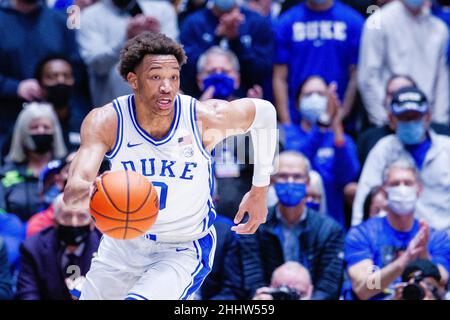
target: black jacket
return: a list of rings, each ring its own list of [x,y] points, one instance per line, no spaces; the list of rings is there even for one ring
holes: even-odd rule
[[[0,300],[10,300],[13,296],[12,279],[8,262],[8,258],[6,246],[4,240],[0,236]]]
[[[320,214],[308,208],[307,217],[303,222],[306,226],[300,237],[300,263],[309,270],[314,287],[312,299],[321,300],[339,299],[340,291],[344,269],[343,255],[344,241],[344,233],[340,225],[331,218]],[[239,237],[243,262],[244,286],[250,298],[259,287],[270,285],[271,276],[274,270],[285,262],[282,246],[276,234],[275,229],[278,219],[275,213],[275,207],[271,207],[269,212],[266,223],[260,226],[258,231],[253,235]]]
[[[17,290],[17,298],[21,300],[71,300],[71,296],[65,282],[61,262],[63,253],[65,248],[60,245],[56,235],[55,228],[50,227],[37,234],[30,237],[23,242],[20,249],[21,253],[21,265],[18,279]],[[93,231],[85,243],[85,247],[77,265],[80,267],[80,275],[85,276],[90,267],[91,261],[95,252],[97,252],[100,240],[99,232]]]
[[[203,300],[237,300],[245,298],[242,288],[242,262],[239,251],[236,234],[230,229],[234,225],[232,221],[224,217],[218,216],[214,224],[217,235],[217,242],[213,266],[211,272],[206,278],[201,288],[201,295]]]

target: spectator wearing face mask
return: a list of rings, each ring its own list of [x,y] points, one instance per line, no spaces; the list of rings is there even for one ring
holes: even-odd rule
[[[21,267],[18,280],[17,291],[17,299],[22,300],[73,300],[71,293],[73,282],[83,279],[90,267],[91,261],[97,251],[100,239],[100,235],[94,228],[93,222],[88,212],[83,215],[73,215],[69,213],[63,213],[61,209],[63,195],[61,194],[55,199],[54,206],[55,210],[54,221],[54,226],[47,229],[25,240],[21,247]]]
[[[239,5],[236,0],[213,0],[204,8],[199,10],[186,18],[180,26],[180,40],[189,59],[186,65],[182,67],[181,88],[185,93],[195,96],[199,96],[199,89],[193,81],[197,72],[196,68],[200,56],[213,46],[218,46],[231,51],[237,56],[241,69],[240,86],[244,93],[256,84],[261,85],[270,79],[272,69],[273,35],[270,21],[257,13]]]
[[[7,212],[16,214],[22,221],[26,221],[35,213],[39,211],[42,205],[38,187],[39,179],[39,175],[42,170],[52,159],[56,159],[64,157],[67,153],[58,119],[54,112],[52,107],[48,104],[34,102],[26,106],[20,113],[15,125],[13,135],[11,148],[6,158],[6,164],[1,168],[0,175],[0,208]]]
[[[308,159],[303,155],[294,151],[284,151],[276,158],[275,163],[276,172],[272,177],[278,200],[277,205],[269,209],[266,223],[260,226],[255,235],[240,236],[239,240],[243,262],[244,289],[253,297],[257,288],[269,286],[273,271],[287,261],[295,261],[300,263],[309,271],[314,288],[311,299],[324,300],[338,299],[339,295],[344,268],[343,261],[343,247],[344,235],[342,227],[333,219],[306,206],[307,199],[306,195],[310,180],[309,174],[310,166]]]
[[[75,30],[67,28],[67,17],[65,13],[48,8],[44,0],[5,0],[0,2],[0,30],[3,30],[0,43],[0,101],[2,120],[0,124],[0,147],[8,136],[21,109],[24,102],[38,101],[42,100],[42,90],[37,79],[34,78],[35,69],[39,61],[50,54],[62,54],[72,61],[76,72],[77,80],[81,80],[84,72],[84,66],[79,55],[75,39]],[[80,99],[80,105],[91,105],[88,98],[80,85],[77,89],[76,99]]]
[[[27,238],[53,225],[54,219],[54,199],[63,191],[67,181],[70,165],[76,154],[77,153],[72,152],[63,160],[57,160],[51,161],[41,173],[40,178],[39,187],[43,201],[43,206],[44,210],[37,213],[30,218],[26,225],[26,236]],[[109,169],[109,165],[105,158],[100,167],[98,175]]]
[[[101,106],[109,102],[116,97],[131,93],[131,89],[119,74],[117,67],[119,60],[119,54],[126,41],[146,31],[164,34],[175,40],[178,36],[177,16],[174,7],[169,1],[147,0],[101,0],[82,11],[80,22],[82,27],[78,30],[77,39],[81,55],[88,68],[90,89],[94,106]]]
[[[363,165],[370,150],[374,147],[379,140],[388,135],[395,133],[395,131],[390,122],[380,127],[372,127],[361,133],[358,139],[357,148],[359,155],[359,159]],[[384,101],[384,108],[389,112],[392,99],[396,92],[402,88],[411,87],[417,87],[416,83],[409,75],[399,75],[395,74],[390,77],[387,83]],[[440,134],[450,135],[450,128],[448,125],[436,123],[431,123],[430,126],[436,132]]]
[[[328,86],[322,78],[314,76],[307,79],[300,88],[298,96],[299,111],[302,119],[299,125],[285,126],[285,149],[299,151],[306,155],[311,162],[313,167],[322,177],[325,189],[328,214],[345,228],[346,220],[344,213],[344,188],[350,183],[356,180],[360,169],[356,148],[352,138],[344,134],[342,122],[342,110],[335,92],[335,85]]]
[[[438,267],[442,283],[446,284],[449,278],[450,264],[450,237],[444,232],[431,229],[426,222],[415,218],[417,200],[423,189],[414,162],[409,158],[401,158],[387,166],[383,172],[382,185],[387,198],[387,215],[383,217],[373,218],[351,229],[347,235],[345,245],[345,257],[349,277],[351,281],[351,290],[346,286],[345,296],[349,299],[384,299],[393,297],[396,284],[401,283],[401,276],[408,264],[418,259],[430,260]]]
[[[77,106],[73,101],[74,95],[74,87],[75,81],[71,64],[69,60],[63,56],[54,55],[46,57],[40,61],[36,68],[35,77],[38,81],[42,89],[42,100],[47,102],[52,105],[60,123],[63,133],[65,143],[70,152],[77,150],[80,144],[80,136],[79,132],[82,121],[85,115]]]
[[[273,75],[273,85],[276,104],[280,120],[284,124],[297,124],[300,120],[300,115],[296,107],[297,89],[307,78],[313,75],[318,75],[322,77],[328,82],[336,82],[339,99],[343,102],[343,117],[345,118],[350,115],[356,94],[356,66],[358,59],[359,41],[363,23],[363,17],[354,10],[339,1],[331,0],[306,0],[305,2],[295,6],[283,14],[274,26],[276,37],[276,54]]]
[[[391,134],[380,140],[370,152],[364,165],[359,181],[353,208],[352,224],[356,225],[361,222],[363,215],[363,206],[364,200],[372,188],[382,184],[382,173],[385,166],[400,157],[409,157],[417,166],[423,186],[423,191],[417,202],[416,215],[429,223],[433,228],[450,231],[450,195],[448,191],[450,187],[450,169],[448,163],[450,156],[450,138],[436,133],[430,128],[430,107],[423,92],[413,87],[400,89],[392,99],[389,116],[391,127],[395,130],[395,134]]]
[[[417,84],[427,97],[430,105],[431,115],[431,121],[443,124],[449,124],[449,75],[447,63],[447,54],[449,35],[448,29],[442,21],[431,15],[427,0],[401,0],[388,3],[366,20],[361,41],[361,48],[358,69],[358,85],[371,124],[382,126],[388,122],[388,113],[383,106],[384,92],[387,81],[393,74],[408,74]]]

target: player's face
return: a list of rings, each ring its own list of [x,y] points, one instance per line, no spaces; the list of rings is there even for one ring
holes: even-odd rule
[[[179,90],[180,82],[180,67],[174,55],[146,55],[141,63],[136,69],[136,75],[130,73],[128,80],[133,89],[140,100],[145,106],[152,108],[155,113],[163,115],[170,114],[173,110],[175,97]]]

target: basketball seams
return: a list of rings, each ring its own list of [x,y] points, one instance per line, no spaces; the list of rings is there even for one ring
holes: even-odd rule
[[[111,205],[118,211],[121,213],[126,214],[127,214],[127,212],[120,209],[112,200],[108,192],[108,191],[105,186],[103,180],[103,178],[107,176],[109,174],[105,174],[100,180],[102,188],[104,192],[106,197]]]
[[[95,214],[100,216],[106,219],[113,220],[111,221],[116,221],[125,222],[126,220],[127,219],[123,219],[113,218],[107,215],[101,213],[91,207],[90,210],[92,210]],[[129,219],[129,222],[133,223],[134,222],[138,222],[147,220],[152,218],[156,215],[151,215],[153,216],[147,216],[142,218],[136,219]]]
[[[112,228],[107,230],[106,229],[104,233],[112,232],[120,229],[124,229],[126,227],[116,227]],[[144,232],[141,230],[137,228],[133,227],[129,227],[127,228],[143,234]]]
[[[131,214],[136,213],[136,212],[141,210],[147,202],[148,198],[149,198],[151,193],[152,193],[152,189],[153,189],[151,184],[149,182],[149,189],[147,193],[147,195],[141,205],[136,209],[132,211],[129,211],[128,214]]]
[[[158,194],[151,182],[133,171],[126,170],[119,173],[111,172],[103,175],[95,185],[95,189],[90,198],[90,211],[95,223],[102,233],[117,239],[132,239],[147,232],[141,229],[148,230],[154,223],[159,211],[159,199]],[[137,203],[138,207],[132,211],[129,210]],[[143,191],[145,183],[149,184],[147,190]],[[119,200],[119,205],[114,202]],[[119,180],[121,185],[116,184]],[[138,213],[134,216],[129,215]],[[122,206],[126,211],[121,209]],[[123,214],[127,215],[124,218]]]

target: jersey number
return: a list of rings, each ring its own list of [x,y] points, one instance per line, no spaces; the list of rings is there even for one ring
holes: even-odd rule
[[[166,183],[162,182],[153,181],[152,184],[159,189],[158,196],[159,196],[160,208],[158,209],[162,210],[166,207],[166,203],[167,197],[168,187]]]

